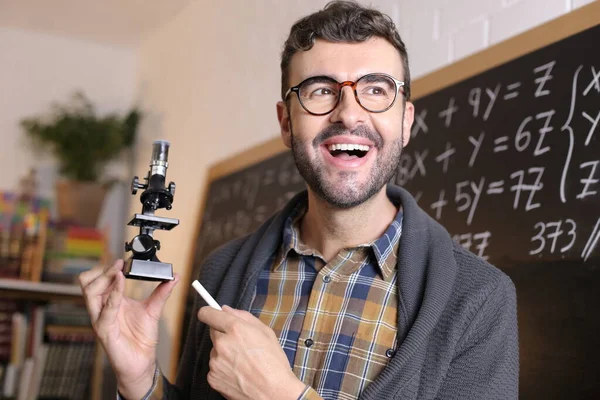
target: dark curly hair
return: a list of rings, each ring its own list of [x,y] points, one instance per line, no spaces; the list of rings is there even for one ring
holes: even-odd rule
[[[312,48],[317,38],[332,42],[343,42],[352,43],[363,42],[374,36],[383,38],[393,45],[400,54],[404,71],[405,92],[406,100],[410,100],[410,75],[406,47],[399,34],[394,23],[389,16],[374,9],[365,7],[355,2],[336,0],[327,4],[324,9],[304,17],[296,22],[291,28],[289,36],[285,43],[281,61],[281,94],[283,99],[289,87],[289,66],[292,56],[298,51],[306,51]]]

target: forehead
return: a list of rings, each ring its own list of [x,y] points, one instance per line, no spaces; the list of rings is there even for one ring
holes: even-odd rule
[[[318,39],[309,51],[299,51],[293,55],[290,65],[289,83],[293,85],[311,76],[322,75],[330,76],[339,81],[354,80],[368,73],[381,72],[389,74],[399,79],[403,79],[403,72],[401,56],[396,48],[386,40],[378,37],[373,37],[364,42],[356,43],[335,43]]]

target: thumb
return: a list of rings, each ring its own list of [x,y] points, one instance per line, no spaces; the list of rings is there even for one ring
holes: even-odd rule
[[[167,300],[171,294],[176,284],[178,283],[180,278],[178,274],[175,274],[173,280],[171,281],[164,282],[157,286],[152,293],[146,300],[146,307],[147,311],[151,317],[157,320],[159,319],[163,308]]]

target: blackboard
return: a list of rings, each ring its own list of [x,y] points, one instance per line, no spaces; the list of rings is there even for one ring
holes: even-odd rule
[[[410,146],[402,155],[396,181],[419,199],[419,204],[447,228],[458,242],[505,271],[517,286],[521,376],[520,399],[600,398],[600,381],[597,377],[600,364],[600,219],[600,80],[600,25],[419,99],[415,102],[417,120],[413,128]]]
[[[600,39],[600,5],[596,3],[463,61],[414,83],[416,118],[409,145],[404,151],[394,181],[410,191],[422,207],[447,228],[456,241],[506,272],[517,286],[521,362],[520,399],[597,398],[600,394],[600,380],[596,379],[600,357],[600,200],[600,56],[597,43]],[[276,140],[265,145],[268,155],[225,173],[216,173],[209,181],[193,259],[194,267],[214,248],[255,228],[304,186],[290,154]],[[182,326],[182,342],[187,327],[193,294],[189,294]],[[230,160],[215,167],[232,166]]]

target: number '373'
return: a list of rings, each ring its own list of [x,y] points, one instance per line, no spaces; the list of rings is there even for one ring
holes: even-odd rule
[[[537,231],[536,235],[531,238],[531,241],[539,243],[538,247],[528,253],[532,255],[538,254],[545,250],[549,244],[550,248],[550,254],[554,254],[556,249],[557,243],[560,238],[561,244],[567,240],[565,236],[570,237],[570,242],[559,249],[560,253],[564,253],[571,249],[575,242],[576,236],[576,223],[571,219],[566,219],[565,221],[543,222],[536,223],[534,227]]]

